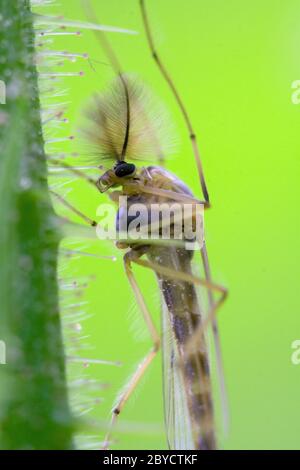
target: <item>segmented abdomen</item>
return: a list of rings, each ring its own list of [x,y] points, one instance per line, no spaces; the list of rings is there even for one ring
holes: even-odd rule
[[[212,393],[207,350],[204,336],[200,339],[192,352],[188,355],[186,351],[187,342],[191,337],[201,322],[201,313],[195,288],[191,283],[175,280],[158,275],[158,277],[166,308],[173,334],[173,340],[177,349],[176,354],[177,359],[173,367],[177,368],[176,373],[180,374],[186,401],[194,449],[210,450],[216,448],[216,442],[214,428],[213,416]],[[148,254],[149,259],[173,270],[175,274],[180,271],[191,275],[191,262],[192,252],[188,251],[183,248],[167,247],[152,247]],[[173,431],[178,432],[182,433],[182,429]],[[176,414],[176,402],[174,412]]]

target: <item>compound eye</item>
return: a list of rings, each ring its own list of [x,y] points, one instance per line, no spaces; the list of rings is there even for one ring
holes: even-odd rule
[[[124,162],[118,162],[114,169],[115,174],[117,177],[121,177],[133,175],[135,172],[135,165],[130,163]]]

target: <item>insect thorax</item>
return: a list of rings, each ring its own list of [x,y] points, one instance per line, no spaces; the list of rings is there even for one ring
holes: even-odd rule
[[[119,207],[116,219],[116,229],[118,233],[125,234],[124,238],[128,238],[132,239],[141,238],[146,240],[150,237],[153,239],[176,239],[185,240],[186,238],[183,232],[183,203],[179,200],[174,199],[169,195],[173,193],[192,196],[191,192],[185,184],[173,174],[160,167],[152,166],[139,170],[139,178],[140,182],[143,186],[133,194],[127,195],[126,185],[119,200]],[[143,191],[147,189],[162,190],[162,194],[153,194]],[[129,241],[128,246],[134,244]]]

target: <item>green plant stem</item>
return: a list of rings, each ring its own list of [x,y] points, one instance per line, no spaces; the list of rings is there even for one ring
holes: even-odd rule
[[[0,340],[6,341],[7,365],[0,365],[0,449],[68,449],[72,447],[73,426],[67,399],[63,345],[58,303],[58,292],[56,275],[58,246],[60,239],[56,218],[50,202],[47,184],[47,174],[40,118],[36,68],[34,64],[34,37],[29,0],[0,0],[0,79],[6,83],[6,104],[0,106],[0,303]]]

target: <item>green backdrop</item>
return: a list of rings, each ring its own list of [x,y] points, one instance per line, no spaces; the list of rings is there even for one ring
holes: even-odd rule
[[[254,0],[250,2],[235,0],[147,0],[148,10],[158,49],[183,97],[198,136],[212,207],[205,217],[206,237],[214,279],[229,288],[229,299],[218,314],[230,407],[230,428],[227,436],[221,433],[221,446],[227,449],[284,449],[299,448],[300,422],[299,392],[300,384],[300,366],[291,363],[291,343],[300,336],[298,283],[299,279],[299,196],[300,106],[292,102],[292,83],[300,77],[300,6],[298,0]],[[103,365],[78,366],[77,371],[111,386],[93,393],[104,401],[95,404],[86,419],[98,419],[104,427],[100,432],[89,428],[90,443],[102,440],[114,398],[151,344],[145,331],[123,270],[122,254],[108,242],[83,241],[75,246],[89,253],[117,256],[117,260],[80,257],[62,258],[60,276],[70,279],[85,279],[88,283],[82,301],[88,301],[84,307],[90,317],[82,323],[82,352],[83,357],[122,361],[122,367]],[[201,196],[191,148],[183,121],[170,92],[151,59],[145,39],[137,0],[93,1],[101,23],[136,30],[138,35],[108,34],[109,39],[125,71],[135,72],[155,90],[172,114],[179,142],[178,149],[171,155],[167,166]],[[82,60],[57,67],[57,71],[83,71],[85,75],[52,82],[56,90],[69,89],[69,95],[58,99],[69,102],[66,114],[70,122],[55,131],[55,136],[76,134],[82,107],[92,93],[103,88],[114,74],[92,32],[82,30],[82,36],[56,36],[50,48],[90,54],[90,62]],[[158,357],[121,417],[114,448],[161,449],[166,447],[163,427],[161,365]],[[83,181],[68,181],[68,199],[93,218],[97,207],[107,196],[98,194]],[[154,277],[140,269],[135,269],[144,294],[157,322],[159,322],[159,298]],[[64,15],[67,19],[86,20],[79,1],[60,0],[60,5],[43,9],[43,13]],[[76,140],[52,146],[56,151],[76,151],[79,145]],[[62,302],[67,308],[68,297],[62,293]],[[83,389],[83,399],[89,393]]]

